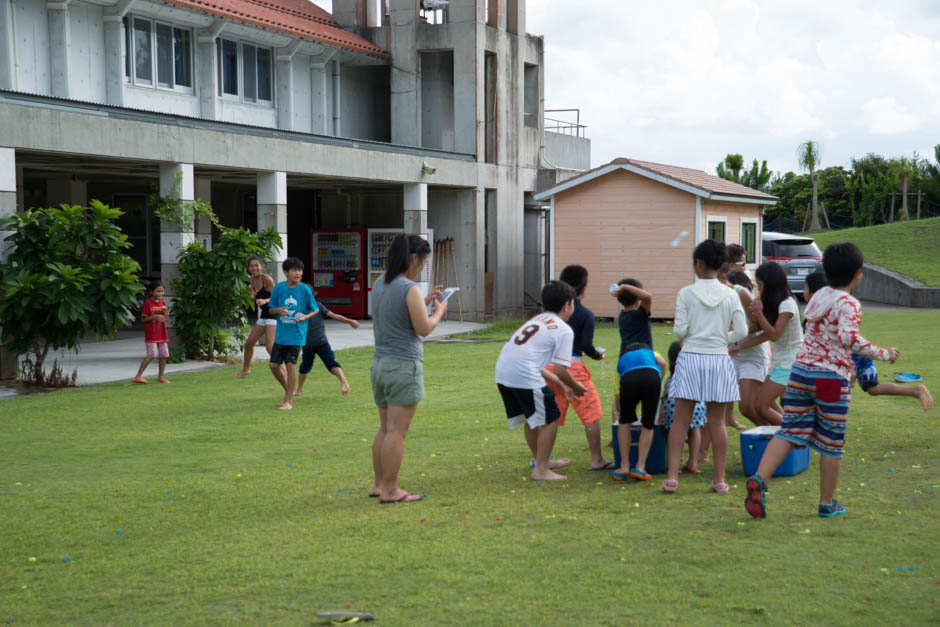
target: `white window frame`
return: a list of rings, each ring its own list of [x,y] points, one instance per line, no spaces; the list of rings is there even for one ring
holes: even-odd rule
[[[740,217],[739,241],[742,246],[744,241],[743,234],[745,224],[755,224],[754,246],[755,250],[754,263],[747,263],[747,269],[752,270],[756,269],[761,262],[761,237],[760,218],[752,217]]]
[[[705,239],[709,239],[709,223],[724,223],[724,235],[725,241],[721,243],[727,244],[729,234],[728,231],[728,220],[727,216],[720,216],[706,215],[705,234]]]
[[[219,36],[217,48],[218,96],[224,100],[243,104],[270,108],[274,107],[274,96],[276,89],[276,82],[275,75],[276,67],[274,51],[271,47],[258,44],[254,42]],[[237,95],[224,92],[224,78],[222,70],[222,58],[221,54],[223,41],[234,42],[237,47],[236,57],[237,61],[236,67]],[[270,99],[263,99],[258,97],[258,74],[257,53],[260,49],[269,53],[269,87]],[[255,66],[255,98],[251,99],[246,96],[245,89],[245,45],[254,48],[256,61]]]
[[[126,57],[125,74],[125,79],[131,86],[190,95],[195,94],[195,83],[194,34],[193,29],[138,14],[127,14],[127,23],[123,26],[127,31],[124,41],[128,48],[125,52]],[[136,50],[134,26],[136,19],[150,24],[151,80],[138,79],[136,75]],[[173,66],[174,82],[172,86],[161,84],[158,77],[157,24],[170,28],[171,42],[171,58]],[[189,74],[191,85],[187,86],[181,85],[176,82],[175,69],[175,29],[189,32]]]

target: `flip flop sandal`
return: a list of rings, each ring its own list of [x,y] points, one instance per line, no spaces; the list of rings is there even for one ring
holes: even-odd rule
[[[669,493],[676,493],[678,486],[678,480],[666,479],[661,485],[661,491]]]
[[[897,373],[894,379],[897,382],[901,383],[918,382],[922,381],[922,376],[918,374],[910,373],[903,373]]]
[[[600,467],[590,467],[586,470],[593,471],[602,471],[616,469],[617,465],[611,461]]]
[[[380,499],[379,503],[382,504],[409,503],[413,503],[418,502],[424,499],[424,496],[420,496],[416,498],[410,499],[409,497],[416,496],[412,494],[405,492],[403,496],[398,499],[392,500],[382,500]]]
[[[609,473],[615,481],[625,481],[630,478],[629,474],[626,474],[615,471]]]
[[[652,476],[648,473],[635,468],[631,468],[628,476],[638,481],[652,481]]]
[[[361,621],[371,621],[375,620],[375,616],[367,613],[347,612],[323,612],[317,614],[317,618],[325,621],[329,621],[336,624],[353,623]]]
[[[759,476],[755,476],[748,479],[746,483],[746,488],[747,494],[745,504],[745,509],[752,517],[759,518],[766,518],[766,507],[764,495],[767,487]]]

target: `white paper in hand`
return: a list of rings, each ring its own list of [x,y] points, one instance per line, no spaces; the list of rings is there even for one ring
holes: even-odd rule
[[[450,288],[445,288],[442,292],[438,297],[438,302],[442,303],[446,302],[453,294],[461,289],[458,287],[448,287]]]

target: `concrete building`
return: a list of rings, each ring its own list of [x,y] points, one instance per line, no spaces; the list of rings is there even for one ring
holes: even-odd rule
[[[677,291],[694,280],[691,254],[698,242],[709,238],[728,243],[739,243],[745,248],[748,269],[756,269],[761,259],[762,212],[765,206],[776,204],[775,196],[693,169],[618,157],[610,163],[574,176],[536,194],[535,200],[551,202],[550,237],[550,271],[553,276],[568,264],[582,264],[590,270],[590,281],[583,302],[599,316],[612,317],[619,313],[618,302],[609,295],[609,286],[628,276],[638,279],[653,296],[652,317],[674,318]]]
[[[420,0],[334,0],[332,15],[306,0],[0,0],[0,216],[25,207],[86,203],[92,197],[127,211],[121,221],[146,276],[174,277],[177,248],[199,237],[211,245],[211,225],[197,224],[185,231],[154,219],[146,201],[153,188],[164,196],[209,201],[226,226],[275,227],[286,244],[281,254],[310,259],[310,228],[405,228],[412,233],[434,227],[436,239],[454,238],[465,320],[520,310],[548,276],[545,207],[533,199],[533,192],[589,166],[590,144],[578,125],[544,131],[544,39],[525,33],[525,0],[450,0],[445,10],[424,10]]]

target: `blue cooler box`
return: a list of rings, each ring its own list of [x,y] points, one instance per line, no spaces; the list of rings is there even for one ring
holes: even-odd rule
[[[654,428],[654,433],[645,469],[650,474],[662,474],[667,471],[666,450],[667,437],[668,433],[662,425],[656,424]],[[638,444],[640,432],[642,428],[640,420],[630,424],[631,434],[631,446],[629,456],[630,467],[635,467],[638,455]],[[621,467],[620,450],[618,440],[618,430],[619,424],[614,423],[612,427],[612,439],[616,466]]]
[[[769,442],[773,436],[780,428],[779,426],[761,426],[744,431],[740,435],[743,471],[746,476],[750,476],[756,474],[763,454]],[[772,476],[792,476],[800,473],[808,468],[810,459],[809,446],[801,448],[794,448],[776,470]]]

